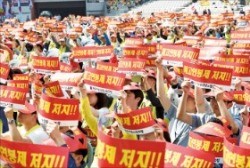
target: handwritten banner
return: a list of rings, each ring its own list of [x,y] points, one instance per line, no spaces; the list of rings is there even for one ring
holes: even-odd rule
[[[8,64],[0,63],[0,83],[1,83],[5,84],[7,81],[8,76],[9,74],[10,68]]]
[[[125,74],[114,72],[97,70],[92,68],[86,68],[84,74],[84,78],[85,86],[86,86],[88,90],[92,90],[103,93],[108,94],[115,96],[118,96],[122,93],[120,92],[123,88],[123,87],[125,80]]]
[[[97,62],[96,69],[99,70],[107,71],[116,72],[118,68],[117,64],[116,63],[102,62],[98,61],[100,62]]]
[[[13,87],[5,86],[1,85],[0,88],[0,106],[5,107],[8,105],[12,105],[14,108],[19,109],[23,109],[25,108],[26,94],[29,91],[26,89],[17,88]]]
[[[242,133],[241,131],[240,145],[239,146],[241,147],[250,149],[250,127],[243,126]]]
[[[143,45],[143,39],[141,38],[126,38],[125,42],[125,46],[134,46]]]
[[[56,71],[60,70],[59,58],[57,57],[50,57],[38,56],[34,56],[36,57],[32,57],[32,63],[34,70],[38,73],[45,74],[49,74]]]
[[[80,79],[84,76],[83,75],[82,73],[56,73],[52,75],[51,76],[51,80],[54,81],[59,81],[60,84],[63,89],[69,90],[78,86],[78,83],[82,80]]]
[[[229,137],[232,133],[228,128],[223,127],[223,126],[216,123],[210,122],[206,123],[206,124],[199,127],[194,130],[194,132],[200,133],[203,134],[215,136],[223,138],[225,137]]]
[[[78,125],[78,121],[80,117],[79,106],[79,100],[75,99],[69,99],[53,97],[50,97],[44,94],[42,94],[39,105],[39,112],[38,119],[41,125],[44,125],[46,128],[46,124],[51,120],[61,126],[76,126]]]
[[[145,108],[133,111],[128,113],[122,114],[116,114],[116,117],[120,127],[125,131],[129,133],[137,134],[138,135],[150,133],[154,131],[153,125],[154,127],[155,123],[155,122],[153,118],[152,112],[150,107],[146,107],[148,108]]]
[[[73,56],[74,60],[80,62],[84,60],[90,60],[88,59],[94,60],[98,58],[99,59],[110,59],[113,52],[113,47],[111,46],[102,46],[98,47],[94,46],[86,46],[84,47],[79,47],[73,48]]]
[[[18,88],[25,89],[27,89],[28,92],[29,86],[29,81],[25,80],[9,80],[7,84],[7,86]]]
[[[44,87],[46,90],[48,92],[54,96],[59,97],[63,97],[64,95],[62,91],[61,87],[58,81],[53,81],[55,82],[50,82],[45,84]]]
[[[183,65],[183,61],[187,61],[189,62],[192,60],[197,60],[199,57],[199,49],[195,48],[180,46],[170,45],[166,45],[168,46],[163,46],[162,51],[161,49],[162,59],[163,59],[162,62],[163,65],[169,65],[173,66],[182,67]]]
[[[215,157],[213,154],[195,150],[177,145],[169,143],[166,143],[166,149],[165,158],[164,163],[165,161],[164,167],[195,167],[212,168],[213,166],[214,161]]]
[[[204,134],[198,134],[194,132],[191,131],[189,134],[189,138],[188,147],[199,151],[208,152],[212,154],[216,157],[222,157],[223,155],[223,150],[224,144],[223,146],[224,138],[220,137],[206,135]],[[230,142],[235,143],[237,142],[237,139],[233,138],[229,138]]]
[[[215,67],[211,66],[207,66],[193,63],[185,62],[184,63],[183,72],[184,78],[190,79],[190,80],[194,81],[195,84],[203,88],[210,88],[210,89],[215,85],[219,85],[221,86],[230,88],[231,84],[232,76],[232,69]]]
[[[223,158],[223,167],[227,168],[230,167],[240,167],[244,168],[249,167],[250,163],[250,158],[249,160],[250,153],[250,149],[245,148],[237,146],[231,143],[225,138],[224,141]]]
[[[166,144],[165,142],[145,141],[132,140],[113,138],[105,134],[99,129],[98,142],[96,150],[96,155],[98,159],[98,167],[107,167],[124,168],[128,167],[139,168],[143,168],[150,167],[159,168],[164,166],[164,159]]]
[[[127,58],[146,58],[144,59],[148,58],[148,49],[144,47],[124,47],[123,50],[123,56]]]
[[[120,59],[118,65],[118,72],[124,73],[128,73],[134,75],[143,75],[145,72],[145,68],[147,60],[143,59],[137,59],[127,58],[123,58],[125,59]]]

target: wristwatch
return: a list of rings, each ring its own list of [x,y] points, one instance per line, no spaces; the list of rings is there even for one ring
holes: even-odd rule
[[[11,125],[15,123],[15,120],[13,119],[9,120],[8,119],[8,124]]]

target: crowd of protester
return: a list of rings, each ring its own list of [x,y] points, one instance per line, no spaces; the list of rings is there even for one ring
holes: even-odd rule
[[[190,131],[210,122],[224,125],[222,118],[226,119],[231,135],[239,140],[243,126],[248,126],[250,109],[245,105],[238,105],[228,93],[222,88],[204,89],[194,85],[191,81],[184,80],[176,74],[173,66],[163,66],[161,54],[157,52],[155,56],[155,67],[147,69],[144,76],[140,77],[140,81],[134,82],[131,77],[127,77],[121,97],[113,98],[103,93],[86,91],[84,80],[80,81],[75,92],[67,92],[71,98],[80,99],[80,107],[81,118],[77,128],[59,126],[55,123],[49,123],[44,129],[37,120],[40,97],[30,90],[30,94],[25,105],[26,109],[17,111],[12,106],[0,107],[1,138],[12,141],[39,144],[44,144],[49,138],[58,146],[66,146],[67,138],[75,137],[74,142],[82,145],[81,137],[75,135],[76,129],[87,136],[89,130],[98,137],[98,124],[110,130],[110,136],[117,138],[128,139],[139,141],[164,141],[187,147]],[[50,82],[50,75],[46,75],[35,73],[32,64],[32,58],[39,56],[47,57],[56,56],[62,61],[73,66],[72,74],[77,72],[84,73],[84,63],[75,62],[72,56],[74,47],[101,46],[113,46],[114,50],[111,59],[104,62],[116,63],[123,57],[122,52],[128,38],[138,38],[143,39],[144,44],[158,44],[165,43],[175,45],[181,44],[186,45],[184,36],[198,36],[202,39],[191,47],[198,48],[204,47],[203,38],[221,39],[228,41],[221,52],[229,55],[233,53],[233,47],[236,42],[231,39],[231,32],[239,29],[238,24],[250,19],[250,13],[246,12],[237,18],[230,13],[225,13],[214,18],[209,11],[204,11],[202,16],[195,12],[191,14],[159,13],[152,13],[149,18],[142,17],[140,13],[132,15],[123,15],[115,18],[101,17],[85,17],[71,15],[60,21],[53,18],[39,18],[34,21],[20,23],[15,19],[9,19],[0,25],[0,39],[1,63],[8,64],[11,68],[9,73],[8,80],[12,80],[15,74],[30,74],[30,84],[35,81],[43,85]],[[105,116],[115,113],[127,113],[145,107],[151,107],[157,123],[162,127],[156,127],[156,131],[143,135],[130,134],[119,128],[116,119]],[[98,143],[97,139],[87,139],[87,146],[74,150],[70,150],[68,167],[90,167],[95,157],[95,148]],[[238,77],[234,90],[245,90],[250,88],[249,81],[243,81]],[[28,58],[28,67],[24,68],[19,67],[22,58]],[[221,24],[213,24],[212,20],[228,20]],[[55,27],[63,31],[57,32],[51,30]],[[114,4],[113,0],[107,3]],[[222,165],[214,165],[218,168]]]

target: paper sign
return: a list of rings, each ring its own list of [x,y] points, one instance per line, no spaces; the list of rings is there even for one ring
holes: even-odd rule
[[[59,58],[57,57],[50,57],[38,56],[34,56],[36,57],[32,57],[32,64],[34,69],[37,73],[46,74],[51,74],[53,72],[60,70]]]
[[[67,64],[62,62],[60,62],[60,71],[63,72],[72,72],[73,68],[72,65]]]
[[[13,87],[5,86],[1,85],[0,88],[0,106],[5,107],[9,105],[12,105],[14,108],[19,109],[24,109],[25,105],[24,106],[26,99],[26,93],[29,91],[26,89],[17,88]]]
[[[157,44],[144,44],[142,47],[146,48],[148,50],[148,54],[155,54],[157,51]]]
[[[96,69],[99,70],[107,71],[116,72],[118,68],[118,65],[116,63],[102,62],[98,61],[100,62],[97,62]]]
[[[234,40],[250,40],[250,31],[235,31],[231,33],[231,39]]]
[[[145,167],[159,168],[164,167],[164,157],[166,144],[165,142],[147,141],[130,140],[124,139],[113,138],[105,134],[99,129],[98,142],[96,150],[96,155],[98,159],[98,167],[113,167],[125,168],[129,167],[138,168],[147,168]]]
[[[125,59],[120,59],[118,65],[118,72],[135,75],[141,75],[145,74],[145,68],[147,60],[143,59],[137,59],[127,58],[123,58]]]
[[[43,85],[37,82],[33,82],[35,83],[32,83],[31,88],[32,95],[37,94],[37,95],[41,95],[42,93]]]
[[[219,54],[213,59],[216,61],[221,61],[234,63],[245,64],[249,64],[250,57],[249,56],[239,55],[229,55],[223,54]]]
[[[10,80],[7,82],[7,86],[14,87],[18,88],[25,89],[29,90],[29,81],[25,80]]]
[[[245,126],[244,125],[241,133],[240,144],[239,146],[241,147],[250,149],[250,127]]]
[[[51,80],[54,81],[59,81],[60,84],[63,89],[69,90],[78,86],[78,83],[82,80],[80,79],[84,76],[83,75],[82,73],[56,73],[52,75],[51,76]]]
[[[126,132],[135,134],[140,135],[149,133],[154,132],[154,127],[152,127],[156,124],[153,118],[153,115],[150,107],[146,107],[148,108],[145,108],[133,111],[128,113],[122,114],[116,114],[116,118],[118,122],[120,127]]]
[[[238,104],[244,105],[246,100],[245,99],[245,92],[243,91],[232,91],[231,93],[233,96],[233,101]]]
[[[228,129],[219,124],[211,122],[210,122],[206,123],[206,124],[199,127],[194,130],[194,132],[200,133],[203,134],[215,136],[223,138],[225,137],[229,137],[232,133],[231,130]]]
[[[245,103],[249,108],[250,106],[250,89],[245,89],[245,96],[244,94],[245,99]]]
[[[202,36],[184,36],[183,39],[186,43],[188,46],[192,46],[198,44],[198,43],[202,38]]]
[[[54,96],[59,97],[63,97],[64,95],[62,91],[61,87],[58,81],[53,81],[55,82],[51,82],[44,84],[44,88],[47,89],[45,90]]]
[[[240,42],[236,43],[233,45],[233,49],[245,49],[250,50],[250,43],[238,43]]]
[[[200,49],[199,59],[204,60],[213,60],[215,56],[221,52],[222,50],[223,52],[224,47],[213,47],[211,50],[211,47],[205,47]]]
[[[163,46],[162,51],[161,49],[162,59],[162,64],[165,65],[169,65],[173,66],[182,67],[183,65],[183,61],[188,61],[188,62],[192,60],[197,60],[199,56],[199,49],[195,48],[181,46],[169,45],[167,46]]]
[[[143,39],[141,38],[126,38],[125,42],[125,46],[134,46],[143,45]]]
[[[7,81],[8,76],[9,74],[10,68],[8,64],[0,63],[0,83],[1,83],[5,84]]]
[[[79,108],[79,100],[75,99],[68,99],[64,98],[50,97],[44,94],[42,94],[39,105],[39,112],[38,119],[41,125],[45,126],[46,128],[46,124],[51,120],[61,126],[77,126],[78,124],[79,119],[80,115]]]
[[[193,149],[196,150],[210,153],[214,155],[216,157],[222,157],[223,155],[223,150],[224,144],[223,146],[224,138],[221,137],[211,136],[203,134],[198,134],[194,132],[191,131],[189,134],[189,138],[188,147]],[[233,138],[229,138],[230,142],[235,143],[237,142],[237,139]]]
[[[144,59],[148,58],[148,49],[144,47],[124,47],[123,50],[123,56],[127,58],[146,58]]]
[[[1,139],[0,147],[1,151],[0,155],[0,159],[7,164],[8,164],[12,167],[24,168],[29,167],[29,168],[48,167],[67,167],[68,165],[68,159],[69,151],[67,147],[60,147],[41,145],[26,143],[16,142],[3,140]]]
[[[221,86],[230,88],[231,84],[232,76],[232,69],[215,67],[186,62],[184,62],[183,72],[184,78],[186,78],[192,80],[195,84],[196,85],[203,88],[208,88],[210,89],[214,87],[212,86]]]
[[[27,74],[14,74],[13,76],[13,80],[21,80],[21,81],[25,80],[29,81],[29,75]]]
[[[166,150],[164,163],[164,167],[195,167],[212,168],[213,166],[214,161],[215,157],[213,154],[195,150],[177,145],[169,143],[166,143]]]
[[[123,88],[123,87],[125,80],[125,74],[114,72],[104,71],[98,70],[91,68],[86,68],[84,74],[84,79],[85,85],[89,91],[90,90],[96,91],[98,92],[108,94],[115,96],[118,96],[122,93],[120,92]]]
[[[250,153],[250,149],[245,148],[237,146],[231,143],[225,138],[224,141],[223,158],[223,167],[227,168],[230,167],[236,167],[240,168],[240,167],[244,168],[249,167],[250,163],[250,158],[249,160]]]
[[[204,41],[204,46],[207,47],[226,47],[227,43],[227,41],[226,40],[218,39],[205,38]]]
[[[147,69],[148,68],[152,68],[156,67],[155,60],[156,59],[147,59],[146,64]]]
[[[79,47],[73,48],[73,56],[74,60],[78,62],[82,62],[84,60],[96,60],[97,58],[100,59],[110,59],[113,52],[113,47],[111,46],[102,46],[98,47],[94,46],[86,46],[82,47]]]

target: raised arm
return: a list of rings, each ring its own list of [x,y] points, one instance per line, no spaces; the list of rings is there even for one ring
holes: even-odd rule
[[[178,105],[177,112],[177,116],[176,114],[177,119],[182,121],[190,125],[192,125],[192,116],[188,114],[187,114],[186,110],[188,95],[189,92],[191,87],[190,83],[188,81],[184,81],[182,84],[183,92],[183,94],[180,100],[179,107]]]
[[[206,112],[205,103],[203,89],[197,86],[195,86],[194,95],[195,99],[195,103],[197,110],[197,112],[201,113],[205,113]]]

